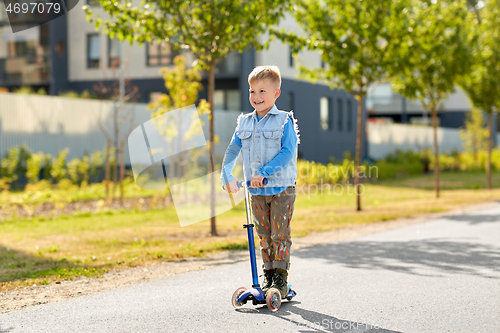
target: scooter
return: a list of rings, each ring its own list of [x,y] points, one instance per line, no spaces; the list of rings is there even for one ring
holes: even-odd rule
[[[262,290],[258,280],[256,259],[254,241],[254,235],[253,230],[254,224],[252,224],[250,200],[248,188],[250,187],[250,181],[245,182],[238,182],[237,186],[244,189],[245,193],[245,202],[247,223],[242,226],[247,229],[252,275],[252,288],[250,289],[243,287],[238,288],[233,294],[232,299],[232,303],[235,308],[239,308],[246,304],[248,301],[252,301],[253,305],[262,304],[267,304],[268,309],[272,311],[276,311],[280,308],[282,297],[280,292],[278,289],[274,288],[269,289],[265,295]],[[289,301],[296,295],[295,291],[291,289],[291,284],[287,284],[287,294],[285,298]],[[263,184],[264,185],[268,184],[268,180],[264,177]]]

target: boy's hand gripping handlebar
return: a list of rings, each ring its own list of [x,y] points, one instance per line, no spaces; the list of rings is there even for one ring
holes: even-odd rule
[[[251,181],[247,181],[246,184],[245,184],[242,180],[241,182],[237,182],[237,186],[241,188],[242,188],[246,185],[246,187],[251,187],[250,184],[251,186]],[[267,186],[268,180],[267,178],[263,178],[262,184]]]
[[[246,186],[248,188],[250,188],[251,183],[252,182],[248,181],[246,183],[243,181],[239,181],[241,182],[237,182],[237,186],[240,188],[242,188]],[[263,185],[267,185],[268,181],[267,177],[266,179],[265,177],[262,182]],[[224,190],[224,185],[222,187]]]

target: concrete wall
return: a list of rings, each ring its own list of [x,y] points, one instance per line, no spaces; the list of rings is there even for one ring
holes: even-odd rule
[[[69,159],[82,157],[86,153],[91,153],[95,151],[104,149],[106,145],[106,139],[98,124],[100,124],[112,135],[112,116],[113,104],[108,101],[101,101],[54,97],[50,96],[22,95],[4,93],[0,95],[0,156],[4,156],[9,149],[17,145],[26,144],[32,152],[42,152],[56,156],[61,149],[70,148]],[[125,110],[120,111],[120,115],[134,114],[134,123],[139,124],[148,119],[149,114],[144,105],[127,105]],[[121,127],[120,135],[125,135],[132,126],[124,123]]]
[[[417,126],[397,124],[367,124],[368,149],[368,153],[371,158],[378,159],[383,158],[397,149],[404,150],[410,149],[418,151],[427,148],[433,149],[433,132],[432,127],[424,126]],[[457,129],[442,128],[438,128],[437,133],[439,149],[440,152],[446,152],[455,149],[462,151],[463,149],[461,140]]]
[[[85,100],[59,97],[2,93],[0,97],[0,158],[4,156],[11,147],[26,144],[32,152],[42,152],[56,156],[58,152],[67,147],[71,149],[67,159],[80,158],[86,153],[90,154],[97,150],[103,150],[106,145],[106,139],[99,125],[100,124],[113,139],[113,102],[107,101]],[[220,139],[220,143],[216,147],[216,154],[223,155],[235,129],[236,120],[241,111],[215,111],[214,126],[215,133]],[[147,110],[147,104],[139,103],[135,104],[127,104],[125,109],[119,111],[119,118],[133,116],[132,124],[127,119],[120,127],[119,136],[127,136],[137,126],[150,119],[151,112]],[[203,116],[205,138],[208,140],[208,116]],[[128,165],[128,152],[126,158]]]

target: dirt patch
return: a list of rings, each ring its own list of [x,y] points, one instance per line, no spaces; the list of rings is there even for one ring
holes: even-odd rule
[[[42,217],[53,217],[61,215],[68,215],[78,213],[95,213],[110,210],[119,210],[123,209],[128,210],[137,209],[143,211],[151,209],[159,209],[169,207],[172,203],[171,195],[159,196],[132,198],[124,198],[123,202],[116,198],[107,205],[103,199],[95,200],[86,200],[63,203],[23,204],[13,204],[3,207],[0,204],[0,220],[15,217],[21,218]]]
[[[116,269],[104,274],[102,278],[94,278],[80,277],[71,281],[62,281],[56,284],[27,287],[20,289],[0,293],[0,312],[8,312],[30,306],[58,301],[83,295],[149,280],[167,277],[192,271],[205,269],[219,265],[249,260],[247,251],[225,251],[206,258],[191,258],[175,262],[163,262],[147,266],[143,266],[120,270]],[[446,212],[428,214],[414,217],[342,228],[337,230],[319,233],[312,233],[305,237],[293,239],[293,246],[294,250],[318,244],[345,240],[373,233],[396,228],[408,225],[420,223],[446,216],[462,214],[479,209],[485,209],[499,205],[496,201],[485,202],[459,208]]]

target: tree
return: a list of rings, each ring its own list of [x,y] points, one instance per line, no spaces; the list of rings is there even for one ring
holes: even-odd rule
[[[463,143],[464,149],[474,155],[474,161],[477,165],[478,159],[478,152],[482,150],[486,150],[488,146],[488,131],[485,127],[485,120],[483,116],[483,112],[479,109],[477,107],[473,107],[471,111],[467,114],[465,122],[465,128],[459,131],[460,137]]]
[[[111,99],[113,102],[113,109],[111,113],[111,123],[106,126],[105,122],[102,118],[102,113],[98,117],[99,119],[98,124],[101,131],[106,138],[105,159],[105,200],[109,201],[109,186],[111,175],[111,164],[113,167],[113,180],[112,197],[114,197],[118,182],[120,187],[120,204],[123,205],[124,195],[123,183],[125,171],[124,165],[125,147],[125,139],[130,132],[134,123],[134,114],[133,109],[128,109],[125,103],[130,102],[135,103],[140,96],[137,86],[130,85],[130,78],[124,78],[125,67],[116,61],[111,67],[112,74],[111,76],[112,82],[108,85],[104,84],[101,80],[98,84],[94,84],[94,88],[100,100],[105,99]],[[108,80],[105,69],[101,68],[104,75],[104,79]],[[129,128],[125,130],[122,130],[128,122]],[[120,175],[118,172],[118,163],[120,163]],[[114,154],[114,158],[110,156]]]
[[[149,104],[148,108],[152,110],[151,118],[154,118],[173,110],[178,109],[192,105],[198,100],[198,93],[202,89],[201,80],[201,76],[198,71],[186,68],[185,59],[182,55],[174,57],[174,69],[163,68],[159,71],[163,76],[165,82],[165,86],[169,93],[160,95],[157,100]],[[196,150],[187,151],[185,145],[176,151],[182,151],[179,157],[173,156],[169,157],[170,161],[169,166],[170,170],[169,175],[182,178],[186,176],[187,172],[187,166],[192,163],[196,163],[198,155]],[[174,140],[179,134],[178,128],[182,124],[177,124],[171,120],[168,125],[161,122],[154,124],[159,128],[159,132],[164,136],[171,145],[178,144],[185,144],[192,134],[204,134],[190,131],[183,133],[181,140]],[[209,114],[210,107],[206,101],[202,98],[197,108],[198,115]],[[192,121],[183,117],[179,121]],[[190,127],[197,125],[192,122]],[[182,161],[178,161],[178,157]],[[175,170],[177,165],[177,171]]]
[[[467,38],[468,26],[466,19],[468,15],[466,7],[459,1],[414,0],[406,15],[407,32],[401,38],[399,47],[392,55],[399,65],[393,68],[391,83],[394,90],[410,100],[419,100],[425,109],[432,114],[432,119],[435,161],[434,170],[435,179],[436,197],[439,198],[439,153],[437,137],[437,115],[438,107],[447,95],[453,91],[459,77],[466,74],[471,65],[471,53]]]
[[[361,197],[359,191],[362,142],[362,124],[364,100],[369,88],[373,85],[387,77],[388,69],[395,64],[389,55],[389,49],[396,47],[399,42],[395,37],[401,29],[402,15],[407,1],[402,0],[361,1],[357,0],[298,0],[294,3],[293,14],[300,27],[306,32],[304,37],[291,32],[272,30],[273,34],[291,45],[292,51],[295,55],[304,48],[319,52],[322,60],[325,64],[324,68],[308,68],[302,65],[299,66],[302,77],[314,82],[319,80],[327,83],[332,88],[343,89],[354,95],[358,101],[357,120],[356,161],[355,183],[357,200],[357,210],[361,211]]]
[[[497,29],[500,25],[500,4],[495,0],[485,0],[483,8],[479,11],[476,6],[475,14],[478,18],[468,18],[472,24],[470,42],[473,46],[471,57],[473,63],[470,73],[462,78],[459,83],[467,94],[474,105],[488,114],[488,139],[487,148],[488,154],[486,165],[486,181],[488,190],[492,188],[491,173],[492,128],[493,116],[493,112],[500,107],[500,34]]]
[[[215,86],[215,65],[223,58],[233,51],[243,52],[249,45],[259,49],[263,47],[259,42],[260,35],[267,31],[268,27],[278,23],[289,0],[193,0],[189,1],[181,0],[161,0],[143,1],[139,7],[133,6],[131,0],[119,1],[98,0],[97,2],[111,18],[105,21],[98,15],[93,12],[89,6],[84,6],[88,21],[95,24],[97,29],[103,24],[103,32],[112,38],[116,36],[121,40],[126,39],[129,43],[162,42],[172,43],[175,49],[188,48],[198,60],[197,69],[208,69],[208,100],[210,104],[209,127],[209,144],[212,172],[215,170],[212,155],[214,139],[214,111],[213,94]],[[217,235],[215,220],[215,179],[211,173],[211,235]]]

